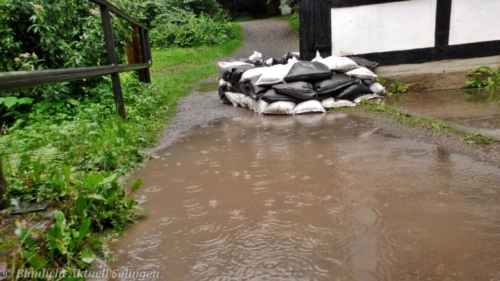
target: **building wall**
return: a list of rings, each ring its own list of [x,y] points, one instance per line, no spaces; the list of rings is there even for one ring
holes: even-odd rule
[[[408,62],[418,62],[457,58],[466,58],[496,55],[500,54],[500,0],[351,0],[333,0],[333,7],[331,11],[331,50],[333,55],[345,56],[350,55],[362,55],[374,59],[378,59],[388,64],[396,64]],[[317,11],[312,9],[311,15],[317,15]]]
[[[332,38],[333,46],[332,53],[335,55],[347,55],[410,49],[430,47],[434,46],[434,31],[436,12],[436,6],[437,0],[416,0],[410,1],[342,8],[332,8]]]
[[[500,40],[500,0],[495,0],[491,1],[485,0],[453,0],[451,17],[450,36],[450,45],[454,45],[495,40]]]

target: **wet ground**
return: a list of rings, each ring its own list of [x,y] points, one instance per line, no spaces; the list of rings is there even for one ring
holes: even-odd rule
[[[500,280],[500,169],[448,151],[437,145],[394,136],[371,119],[342,113],[321,114],[290,117],[254,116],[225,119],[200,129],[163,151],[160,158],[149,162],[146,168],[131,176],[144,178],[144,184],[139,197],[144,197],[149,213],[143,221],[131,227],[114,247],[119,260],[109,266],[141,270],[159,270],[161,280]]]
[[[406,95],[402,95],[387,102],[391,104],[396,101],[399,109],[407,110],[409,112],[441,119],[452,124],[460,129],[467,131],[478,131],[484,134],[500,139],[500,93],[492,94],[488,92],[475,90],[449,90],[447,91],[440,91],[420,93],[411,93]]]
[[[157,153],[170,146],[180,139],[188,135],[192,129],[205,126],[218,119],[246,116],[254,114],[246,109],[238,108],[231,108],[226,105],[222,104],[218,98],[217,92],[218,82],[215,76],[206,80],[202,81],[194,87],[194,92],[180,101],[178,108],[178,114],[170,122],[168,127],[156,146],[148,150],[149,153]],[[285,54],[289,52],[294,52],[299,50],[298,39],[298,33],[292,30],[288,22],[280,18],[271,18],[268,19],[237,23],[243,27],[245,40],[240,48],[232,57],[236,59],[247,58],[255,51],[261,52],[264,59],[273,58],[280,58]]]

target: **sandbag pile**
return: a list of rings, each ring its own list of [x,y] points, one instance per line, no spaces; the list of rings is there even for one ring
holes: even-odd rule
[[[299,53],[288,53],[278,60],[273,58],[264,61],[260,52],[255,52],[248,59],[233,61],[218,62],[219,96],[224,103],[248,108],[260,114],[297,114],[318,112],[323,113],[329,108],[348,107],[354,106],[364,99],[380,98],[386,92],[384,87],[376,81],[377,77],[372,71],[378,64],[359,57],[337,57],[331,56],[323,59],[319,54],[311,61],[299,61]]]

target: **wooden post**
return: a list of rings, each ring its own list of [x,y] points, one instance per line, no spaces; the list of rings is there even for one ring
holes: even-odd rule
[[[144,29],[139,27],[134,27],[134,31],[132,37],[132,41],[127,43],[127,58],[129,64],[141,64],[147,62],[148,58],[147,57],[147,53],[144,35]],[[140,81],[146,83],[150,83],[150,76],[149,69],[143,69],[137,71],[138,76]]]
[[[9,206],[9,202],[6,197],[5,199],[5,195],[7,192],[7,182],[3,174],[2,161],[0,157],[0,210],[2,210],[8,207]]]
[[[310,60],[314,58],[318,50],[323,57],[332,55],[331,16],[332,3],[331,0],[302,0],[300,3],[300,52],[302,60]]]
[[[110,12],[108,7],[105,5],[101,5],[101,15],[106,45],[108,61],[109,65],[118,65],[118,61],[114,43]],[[124,106],[123,93],[120,81],[119,73],[113,73],[111,75],[114,93],[114,97],[118,112],[124,121],[126,120],[126,114]]]
[[[146,35],[146,31],[142,28],[139,27],[138,32],[139,30],[139,35],[141,50],[141,58],[143,62],[148,63],[149,63],[150,59],[149,48],[148,42],[149,40]],[[150,71],[148,67],[147,69],[140,70],[142,71],[142,73],[143,77],[141,77],[141,81],[147,83],[151,83]]]

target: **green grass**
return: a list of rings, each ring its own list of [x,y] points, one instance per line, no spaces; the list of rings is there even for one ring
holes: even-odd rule
[[[282,17],[283,19],[287,20],[290,24],[291,27],[294,31],[299,32],[299,28],[300,24],[299,18],[297,14],[290,14]]]
[[[215,60],[229,56],[235,52],[241,45],[243,41],[243,29],[238,25],[233,25],[236,35],[235,39],[221,45],[182,49],[183,48],[177,48],[166,50],[157,50],[152,53],[154,61],[153,67],[151,71],[153,83],[166,92],[167,96],[168,111],[167,116],[171,116],[175,113],[178,99],[183,97],[190,93],[197,82],[208,77],[215,77],[217,73],[217,69],[215,64]]]

